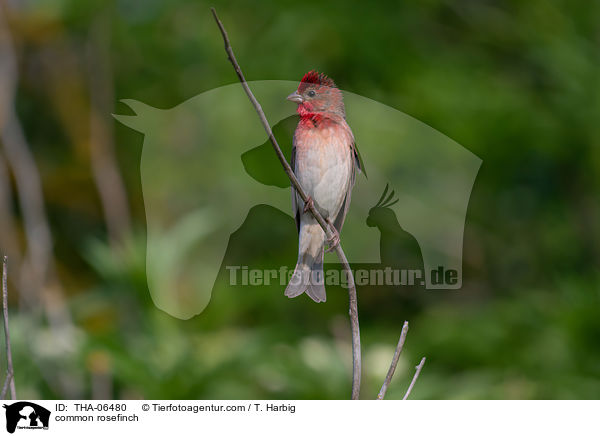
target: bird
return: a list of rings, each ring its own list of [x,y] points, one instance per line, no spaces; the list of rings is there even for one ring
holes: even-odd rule
[[[297,103],[297,112],[300,118],[294,134],[290,165],[307,196],[307,202],[303,201],[293,186],[291,190],[293,212],[299,237],[298,258],[296,266],[285,291],[285,296],[293,298],[305,293],[317,303],[326,301],[326,294],[324,284],[323,264],[326,234],[309,210],[312,205],[332,227],[333,237],[327,241],[329,251],[334,249],[339,242],[339,236],[350,204],[352,189],[361,166],[352,130],[347,123],[342,93],[328,75],[312,70],[304,75],[296,91],[288,96],[287,100]]]

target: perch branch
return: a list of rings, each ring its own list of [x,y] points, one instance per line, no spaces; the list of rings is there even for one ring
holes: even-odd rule
[[[6,347],[7,363],[7,374],[5,384],[10,383],[11,400],[16,400],[16,392],[14,380],[14,370],[13,366],[10,339],[8,320],[7,281],[7,256],[3,256],[2,286],[3,300],[3,309],[4,327]],[[3,387],[3,392],[2,399],[6,393]]]
[[[402,400],[406,400],[411,392],[416,382],[417,378],[418,378],[426,360],[426,359],[427,358],[423,357],[420,362],[418,366],[416,366],[416,371],[410,384]]]
[[[225,50],[243,88],[255,109],[266,132],[277,156],[296,191],[305,203],[308,197],[299,182],[281,150],[273,134],[269,123],[260,104],[255,97],[249,87],[234,54],[228,35],[214,8],[210,8],[224,40]],[[360,336],[357,303],[357,295],[353,275],[342,247],[340,243],[334,248],[347,275],[349,295],[349,311],[352,333],[353,367],[352,399],[358,399],[360,390],[361,364]],[[311,203],[308,208],[324,231],[329,240],[334,234],[329,225]]]
[[[405,342],[408,331],[409,326],[408,321],[405,321],[402,330],[391,364],[383,384],[377,397],[378,400],[383,400],[396,369],[399,359],[401,353]]]
[[[2,390],[0,394],[0,399],[4,400],[6,397],[7,392],[11,381],[12,381],[13,375],[12,373],[7,372],[7,373]]]

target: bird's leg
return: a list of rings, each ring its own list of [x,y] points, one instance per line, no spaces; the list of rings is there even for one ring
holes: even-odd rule
[[[340,234],[328,218],[327,221],[329,223],[331,231],[332,231],[332,237],[327,240],[328,246],[328,247],[325,252],[330,252],[332,251],[339,245],[340,241]]]
[[[314,207],[314,203],[312,197],[308,196],[304,206],[303,212],[305,213],[309,212],[310,209]]]

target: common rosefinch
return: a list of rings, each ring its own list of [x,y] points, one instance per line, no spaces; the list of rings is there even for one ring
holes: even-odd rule
[[[292,206],[299,234],[299,251],[297,264],[293,275],[285,291],[285,295],[292,298],[305,292],[316,302],[324,302],[326,298],[323,273],[323,263],[325,239],[325,233],[319,224],[308,210],[308,204],[312,202],[323,218],[333,225],[337,232],[328,243],[330,250],[339,242],[339,234],[349,207],[356,171],[361,169],[354,142],[354,136],[345,119],[345,111],[342,94],[330,78],[315,71],[310,71],[303,78],[296,92],[288,96],[288,100],[298,103],[299,123],[295,131],[291,159],[291,165],[302,187],[309,198],[306,205],[292,186]]]

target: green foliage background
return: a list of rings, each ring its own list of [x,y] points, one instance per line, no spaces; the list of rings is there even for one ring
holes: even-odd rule
[[[216,5],[248,80],[280,79],[296,80],[312,67],[330,74],[343,89],[383,102],[426,123],[462,144],[484,160],[470,200],[464,239],[464,287],[459,291],[429,292],[400,299],[394,294],[372,297],[369,289],[358,289],[364,357],[363,398],[374,398],[384,377],[404,319],[412,323],[408,340],[388,398],[401,398],[422,355],[429,358],[412,396],[416,399],[587,399],[600,397],[600,176],[600,1],[457,1],[443,0],[350,3],[338,0],[327,2],[226,2]],[[177,320],[154,308],[145,283],[145,224],[139,169],[143,136],[114,122],[118,162],[127,188],[135,229],[118,248],[109,246],[100,202],[89,165],[86,49],[92,24],[103,26],[109,36],[109,57],[115,97],[114,112],[129,113],[117,100],[129,97],[159,108],[170,108],[201,92],[237,81],[206,2],[194,0],[121,0],[113,1],[47,0],[43,2],[24,2],[9,13],[20,69],[17,109],[41,173],[59,272],[76,329],[59,335],[11,299],[17,389],[22,398],[89,398],[100,395],[93,386],[102,382],[112,398],[255,398],[340,399],[349,397],[351,361],[346,296],[341,288],[328,291],[328,303],[319,306],[305,299],[289,300],[268,287],[244,291],[218,288],[206,312],[188,321]],[[277,233],[291,230],[283,225],[269,229],[275,250],[256,253],[241,241],[239,255],[267,263],[283,254],[293,257],[295,246],[278,246]]]

